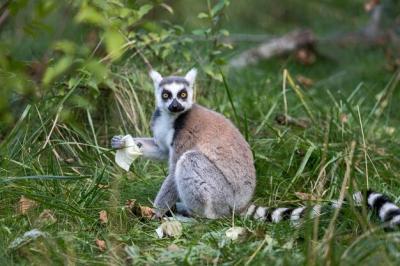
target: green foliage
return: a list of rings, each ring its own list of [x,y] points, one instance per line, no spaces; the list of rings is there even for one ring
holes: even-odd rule
[[[106,90],[114,90],[117,85],[111,69],[120,65],[122,56],[134,60],[135,67],[144,69],[149,66],[149,62],[156,64],[163,62],[168,70],[179,68],[181,64],[193,64],[193,58],[189,46],[192,42],[191,38],[183,36],[185,30],[179,26],[159,22],[145,17],[151,12],[155,13],[164,11],[173,12],[172,8],[163,2],[145,1],[141,3],[129,2],[121,0],[113,1],[68,1],[60,3],[54,0],[39,0],[32,3],[25,1],[12,2],[9,7],[13,15],[10,20],[22,21],[23,25],[10,23],[6,25],[7,40],[0,42],[6,52],[0,56],[1,75],[0,86],[4,88],[4,96],[0,103],[2,122],[0,130],[4,130],[14,123],[21,110],[11,113],[15,105],[24,105],[32,100],[42,100],[49,95],[66,95],[79,79],[79,87],[87,88],[85,94],[74,97],[77,102],[88,102],[91,108],[97,108],[93,100]],[[228,5],[229,1],[220,1],[209,10],[210,27],[206,38],[215,39],[220,35],[216,31],[220,22],[224,7]],[[217,77],[215,71],[222,45],[216,40],[209,57],[204,63],[204,68],[210,76]],[[13,43],[17,38],[29,45],[39,39],[43,39],[44,47],[38,47],[38,55],[19,53],[19,49],[28,50],[24,45],[14,48]],[[183,58],[178,62],[173,62],[176,57]]]
[[[230,5],[230,1],[226,0],[222,0],[216,1],[214,5],[212,5],[210,0],[207,0],[207,12],[200,12],[197,17],[202,20],[206,22],[208,26],[204,28],[193,30],[192,33],[196,36],[200,36],[204,38],[209,41],[210,45],[207,50],[208,52],[208,56],[207,61],[202,63],[202,70],[213,79],[223,82],[223,78],[219,70],[226,62],[221,55],[225,50],[234,48],[231,45],[224,42],[222,38],[229,36],[229,31],[223,28],[221,22],[223,18],[224,14],[224,10]]]

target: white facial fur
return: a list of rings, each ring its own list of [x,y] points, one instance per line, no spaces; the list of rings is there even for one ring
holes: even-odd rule
[[[197,73],[196,69],[192,69],[183,77],[176,77],[172,76],[163,78],[160,73],[154,70],[150,71],[150,77],[152,78],[155,89],[156,103],[158,108],[162,111],[169,113],[173,113],[169,109],[174,100],[175,100],[184,108],[180,111],[173,114],[178,114],[182,112],[186,111],[192,107],[193,101],[193,89]],[[182,90],[185,90],[188,96],[184,99],[178,96]],[[167,92],[170,93],[170,97],[167,99],[162,99],[163,92]]]

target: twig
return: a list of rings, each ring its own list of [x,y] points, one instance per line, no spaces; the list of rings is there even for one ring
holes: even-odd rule
[[[9,16],[10,12],[8,8],[7,8],[9,4],[12,1],[8,1],[4,3],[0,8],[1,15],[0,16],[0,28],[7,19]]]
[[[294,118],[288,115],[282,114],[278,114],[277,116],[276,114],[275,121],[280,125],[291,125],[299,127],[305,129],[309,127],[310,125],[310,121],[306,118]]]
[[[236,68],[240,68],[248,65],[257,63],[260,59],[268,59],[272,57],[282,55],[288,53],[297,49],[305,46],[314,44],[316,40],[312,31],[308,30],[296,30],[278,38],[274,38],[256,47],[249,50],[245,51],[232,59],[229,63],[229,65]]]

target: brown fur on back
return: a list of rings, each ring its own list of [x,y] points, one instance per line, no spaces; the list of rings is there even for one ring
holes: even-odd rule
[[[175,122],[175,134],[173,140],[174,153],[172,159],[173,166],[186,151],[193,150],[199,151],[203,154],[220,169],[226,179],[236,193],[236,197],[251,197],[255,187],[255,171],[252,153],[249,146],[237,128],[227,119],[222,115],[196,104],[188,111],[179,116]]]

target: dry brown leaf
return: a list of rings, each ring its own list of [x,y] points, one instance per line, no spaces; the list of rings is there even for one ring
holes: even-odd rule
[[[167,250],[170,252],[177,252],[182,250],[180,247],[173,243],[171,244],[167,247]]]
[[[101,224],[104,224],[108,223],[108,216],[106,211],[104,210],[103,210],[99,212],[99,220]]]
[[[153,208],[145,206],[141,206],[140,204],[136,203],[136,200],[132,199],[130,199],[126,201],[125,206],[133,215],[141,217],[146,219],[150,219],[153,217],[155,213]]]
[[[23,215],[26,215],[30,209],[31,209],[37,206],[37,203],[33,200],[27,198],[23,195],[22,195],[18,203],[18,212]]]
[[[295,192],[295,195],[300,199],[305,201],[316,200],[318,199],[313,195],[308,193],[299,192]]]
[[[103,240],[98,239],[96,238],[95,242],[97,247],[98,247],[99,250],[103,252],[104,251],[106,250],[106,242]]]
[[[43,210],[41,214],[40,214],[38,218],[35,222],[36,223],[39,225],[47,225],[54,224],[57,220],[55,216],[51,210],[47,209]]]
[[[127,200],[126,200],[125,204],[125,208],[129,210],[129,211],[133,211],[132,210],[135,206],[136,200],[134,199],[129,199]]]
[[[297,74],[296,79],[298,82],[299,83],[305,87],[309,87],[313,85],[314,85],[315,82],[312,79],[302,75],[298,75]]]
[[[341,123],[347,123],[349,119],[348,120],[348,115],[344,113],[341,113],[339,117]]]
[[[310,65],[315,63],[316,61],[316,54],[310,49],[302,48],[298,50],[297,50],[295,54],[295,59],[296,57],[297,61],[304,65]]]
[[[140,206],[141,216],[141,217],[150,219],[154,216],[155,212],[154,212],[153,208],[145,206]]]
[[[380,0],[370,0],[364,4],[364,8],[366,12],[368,12],[372,11],[375,7],[376,6],[380,4]]]

